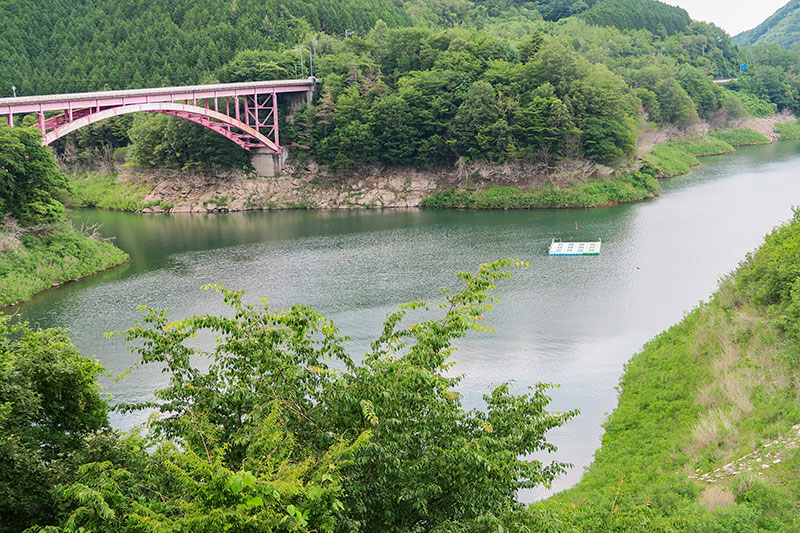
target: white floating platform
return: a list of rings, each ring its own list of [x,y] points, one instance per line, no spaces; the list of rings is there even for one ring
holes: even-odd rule
[[[554,238],[548,250],[549,255],[599,255],[601,248],[601,240],[594,242],[570,242],[556,241]]]

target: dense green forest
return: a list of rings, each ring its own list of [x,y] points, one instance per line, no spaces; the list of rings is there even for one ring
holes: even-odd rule
[[[712,25],[690,21],[684,10],[649,0],[512,1],[424,0],[391,3],[368,0],[265,3],[175,0],[166,4],[53,2],[25,8],[9,2],[0,39],[5,68],[0,73],[0,92],[15,84],[20,94],[308,76],[311,52],[320,90],[314,104],[289,117],[283,109],[282,141],[297,159],[311,158],[336,170],[348,170],[365,163],[429,167],[477,160],[538,162],[546,169],[562,160],[585,159],[612,166],[631,159],[642,122],[684,127],[700,120],[718,120],[799,108],[797,54],[764,48],[751,52],[737,49],[723,31]],[[122,147],[130,162],[143,166],[178,168],[247,167],[245,154],[224,139],[176,118],[144,116],[111,120],[80,131],[56,145],[64,161],[83,164]],[[742,60],[751,62],[751,69],[722,89],[711,78],[736,76]],[[30,31],[45,19],[49,32]]]
[[[748,46],[756,44],[776,44],[788,49],[800,40],[800,0],[791,0],[762,23],[752,29],[743,32],[733,37],[733,42],[740,46]]]
[[[30,94],[128,88],[204,82],[215,77],[217,71],[239,51],[265,49],[270,50],[291,49],[311,34],[319,32],[341,39],[348,35],[364,36],[380,20],[390,28],[417,26],[451,27],[461,25],[480,27],[521,13],[524,19],[541,19],[536,8],[551,22],[579,13],[592,23],[672,33],[685,29],[690,21],[685,11],[650,0],[592,0],[516,1],[425,0],[388,2],[377,0],[290,0],[257,2],[250,0],[173,0],[157,3],[138,1],[121,3],[108,0],[92,2],[48,0],[34,5],[5,0],[0,5],[3,15],[0,31],[0,61],[4,66],[0,76],[0,95],[11,95],[11,85],[17,86],[18,94]]]

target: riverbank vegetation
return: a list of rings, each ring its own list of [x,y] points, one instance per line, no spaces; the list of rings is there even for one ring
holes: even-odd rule
[[[655,169],[646,167],[631,175],[609,177],[603,181],[595,180],[586,184],[559,188],[552,186],[523,191],[515,187],[505,187],[471,190],[463,185],[458,188],[448,188],[437,192],[420,203],[420,207],[445,208],[493,209],[525,209],[548,208],[591,207],[607,206],[622,203],[629,203],[656,196],[660,191],[660,187],[655,178]]]
[[[553,501],[533,506],[543,511],[588,506],[586,511],[568,512],[566,516],[585,516],[594,509],[596,520],[607,519],[617,510],[643,508],[658,527],[633,527],[630,531],[797,531],[800,525],[796,509],[800,502],[797,472],[800,465],[800,413],[798,350],[800,315],[797,286],[800,273],[800,212],[791,221],[773,231],[760,249],[748,257],[734,273],[724,279],[715,295],[686,316],[683,321],[655,338],[631,359],[620,382],[619,405],[607,420],[601,448],[595,453],[595,460],[576,487],[556,496]],[[591,532],[593,522],[580,522],[576,524]]]
[[[6,219],[0,228],[0,307],[27,300],[35,294],[56,285],[82,278],[125,262],[129,258],[124,252],[101,238],[94,227],[80,231],[65,223],[61,223],[33,228],[21,228],[10,219]]]
[[[796,140],[800,139],[800,122],[794,122],[792,123],[787,123],[777,124],[775,129],[780,136],[780,140]]]
[[[739,146],[745,146],[769,144],[773,141],[761,133],[748,128],[738,127],[718,130],[709,133],[709,136],[725,142],[734,147]]]
[[[722,137],[713,134],[673,140],[655,145],[650,152],[641,158],[656,169],[659,177],[672,177],[687,173],[691,167],[699,164],[699,157],[714,155],[730,154],[735,151],[734,146],[725,141]],[[744,137],[743,133],[735,133],[739,137]]]
[[[642,156],[642,160],[657,170],[658,177],[663,178],[672,177],[688,173],[691,167],[700,164],[700,157],[734,153],[736,146],[742,146],[768,144],[773,142],[762,133],[747,128],[737,127],[714,130],[706,135],[697,135],[672,140],[656,144],[649,153]],[[777,122],[774,127],[781,139],[786,139],[783,132],[791,131],[792,124]]]
[[[95,362],[77,356],[61,330],[32,331],[23,326],[11,330],[6,318],[0,320],[0,385],[0,449],[1,531],[18,531],[32,524],[98,531],[152,531],[187,528],[192,530],[355,531],[473,530],[496,522],[517,508],[516,490],[548,483],[567,466],[524,458],[537,451],[556,451],[544,438],[545,431],[566,423],[576,412],[547,412],[547,385],[534,385],[524,394],[514,394],[506,383],[487,390],[485,410],[464,410],[456,388],[461,378],[449,375],[454,341],[473,331],[486,331],[481,321],[490,308],[495,281],[508,277],[518,261],[505,260],[481,266],[475,274],[459,273],[461,289],[446,294],[437,319],[418,320],[431,314],[425,302],[409,303],[390,315],[366,357],[351,357],[334,325],[305,305],[281,311],[242,303],[243,293],[214,286],[231,311],[224,316],[197,316],[171,322],[163,311],[146,310],[142,322],[122,332],[141,359],[137,366],[160,365],[170,378],[152,401],[118,407],[122,410],[156,410],[147,434],[118,435],[107,428],[107,406],[98,394],[95,380],[100,370]],[[218,335],[209,350],[189,348],[191,338],[207,332]],[[55,405],[54,393],[69,385],[69,399]],[[59,458],[50,477],[36,476],[55,457]],[[58,375],[39,371],[52,364],[63,370]],[[195,369],[195,361],[209,361],[207,372]],[[71,421],[64,429],[52,410]],[[49,354],[42,362],[35,356],[43,350]]]
[[[152,191],[153,185],[129,181],[121,182],[115,174],[106,174],[99,172],[91,172],[84,174],[74,174],[70,176],[68,200],[71,205],[78,207],[94,207],[105,209],[123,211],[138,211],[147,206],[144,201],[145,197]]]
[[[80,233],[63,221],[64,206],[57,200],[58,190],[70,187],[67,178],[59,172],[55,159],[48,149],[41,144],[41,136],[38,130],[0,126],[0,217],[0,281],[0,307],[28,299],[34,294],[52,286],[80,278],[125,262],[127,258],[126,254],[101,238],[94,227]]]
[[[666,178],[685,174],[689,172],[690,168],[699,164],[697,157],[690,153],[673,147],[668,143],[658,143],[650,152],[642,158],[659,171],[659,176]]]

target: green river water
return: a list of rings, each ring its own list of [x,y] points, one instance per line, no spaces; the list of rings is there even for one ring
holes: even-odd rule
[[[736,155],[708,158],[688,175],[665,182],[662,196],[651,201],[599,209],[483,212],[416,210],[250,212],[213,215],[141,215],[81,209],[70,213],[74,223],[102,223],[102,231],[133,257],[129,265],[43,293],[16,311],[36,326],[66,326],[79,350],[98,359],[115,375],[136,362],[120,338],[106,339],[104,332],[128,328],[140,315],[137,304],[169,309],[174,319],[190,314],[224,311],[217,295],[198,290],[204,284],[215,282],[247,291],[251,303],[265,296],[276,309],[303,302],[332,318],[343,334],[350,335],[351,354],[363,353],[380,329],[384,316],[404,301],[439,298],[441,287],[457,288],[455,270],[474,270],[480,263],[511,256],[531,263],[497,288],[503,298],[484,320],[498,331],[492,334],[475,334],[460,342],[454,371],[465,376],[460,389],[466,407],[480,407],[489,386],[511,380],[518,391],[539,380],[561,384],[553,393],[553,409],[581,409],[580,416],[548,436],[560,448],[555,456],[575,466],[554,484],[553,491],[575,484],[600,442],[603,420],[616,404],[616,386],[626,361],[649,339],[674,323],[715,289],[718,278],[731,271],[774,225],[790,218],[792,205],[800,205],[800,142],[784,142],[768,146],[742,148]],[[107,389],[116,399],[128,401],[147,398],[165,378],[156,368],[139,370],[120,382],[107,378]],[[600,257],[547,257],[546,249],[552,238],[603,241]],[[142,417],[114,415],[113,422],[124,429],[142,421]],[[534,490],[519,495],[524,502],[543,497],[550,491]]]

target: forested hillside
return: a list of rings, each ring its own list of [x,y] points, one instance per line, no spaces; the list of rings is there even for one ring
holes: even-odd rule
[[[657,33],[673,34],[684,30],[691,22],[687,12],[683,9],[652,0],[535,0],[531,1],[505,0],[474,0],[477,5],[487,8],[491,14],[496,15],[507,11],[511,8],[532,8],[539,12],[545,21],[556,21],[573,16],[577,16],[593,24],[613,26],[622,29],[649,29]]]
[[[685,31],[692,21],[685,10],[652,0],[599,0],[579,16],[591,24],[617,27],[621,29],[646,29],[657,34],[674,34]]]
[[[199,83],[207,80],[238,51],[249,49],[271,49],[295,45],[307,32],[320,31],[343,37],[346,28],[364,34],[379,19],[392,27],[412,24],[409,15],[393,3],[379,0],[270,0],[266,1],[242,0],[171,0],[156,3],[140,0],[121,2],[110,0],[87,2],[76,0],[50,0],[34,3],[5,0],[0,4],[2,15],[0,38],[0,61],[4,66],[0,75],[0,95],[9,96],[12,84],[20,95]]]
[[[740,46],[748,46],[756,44],[776,44],[788,49],[795,43],[800,41],[800,0],[790,0],[787,4],[774,13],[771,17],[752,29],[741,33],[733,37],[733,42]]]
[[[614,166],[632,159],[641,122],[684,127],[701,120],[717,120],[800,108],[795,55],[777,60],[771,50],[754,61],[751,70],[725,89],[712,83],[712,77],[733,77],[745,57],[719,27],[690,21],[685,11],[650,0],[489,0],[424,0],[389,2],[374,0],[292,2],[236,0],[173,0],[167,3],[119,3],[103,0],[94,3],[44,2],[31,7],[8,2],[0,40],[5,68],[0,73],[0,92],[16,86],[20,94],[308,76],[311,53],[320,91],[313,104],[290,117],[282,110],[282,141],[300,161],[312,159],[339,172],[365,163],[433,167],[465,161],[522,161],[540,165],[545,171],[561,161],[584,160]],[[172,117],[127,116],[84,129],[56,145],[65,163],[78,164],[127,146],[127,161],[143,166],[178,169],[247,166],[247,160],[238,148],[212,133]]]
[[[0,76],[0,95],[10,95],[11,85],[16,86],[18,94],[45,94],[55,92],[99,90],[105,87],[126,88],[201,82],[214,77],[216,70],[242,50],[291,48],[312,33],[319,32],[339,38],[349,35],[364,36],[380,20],[389,28],[410,26],[449,27],[462,24],[477,27],[520,14],[531,21],[541,17],[552,22],[573,15],[580,15],[591,23],[629,29],[649,28],[656,34],[682,31],[691,23],[685,11],[651,0],[522,0],[425,0],[388,2],[377,0],[300,0],[258,2],[251,0],[173,0],[155,3],[138,0],[122,3],[106,0],[94,2],[51,0],[29,4],[5,0],[0,5],[4,14],[0,31],[0,60],[4,66]]]

